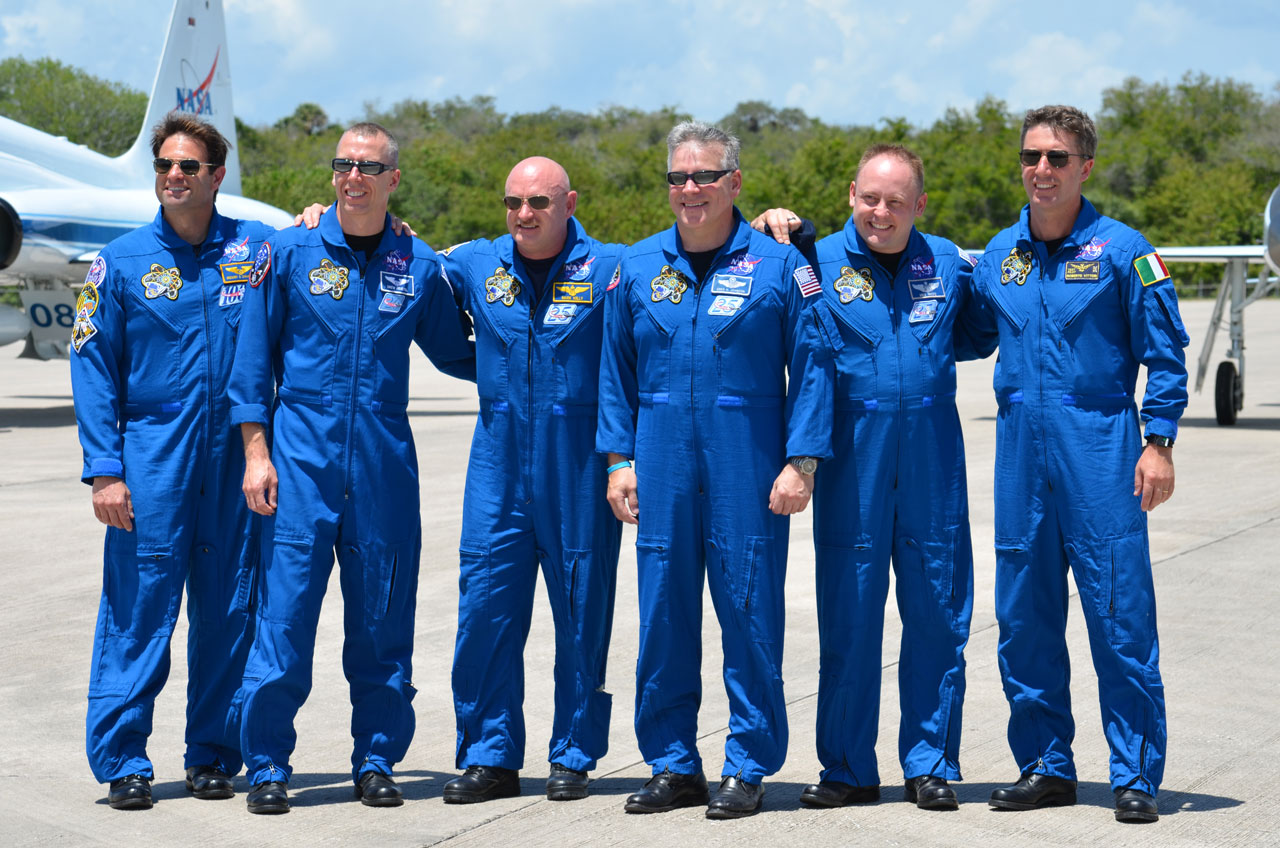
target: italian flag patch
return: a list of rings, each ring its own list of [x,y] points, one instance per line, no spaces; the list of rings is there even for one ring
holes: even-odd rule
[[[1134,267],[1141,280],[1143,286],[1148,286],[1157,282],[1167,279],[1171,276],[1165,265],[1156,252],[1138,258],[1134,262]]]

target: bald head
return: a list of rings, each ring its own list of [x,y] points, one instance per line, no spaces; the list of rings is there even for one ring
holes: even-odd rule
[[[524,159],[513,168],[505,184],[508,229],[514,239],[518,252],[527,259],[549,259],[558,255],[563,248],[567,237],[568,220],[575,213],[577,194],[571,190],[568,174],[560,164],[546,157],[536,156]],[[516,203],[516,209],[509,208]]]

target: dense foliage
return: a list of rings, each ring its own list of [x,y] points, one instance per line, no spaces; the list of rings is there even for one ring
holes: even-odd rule
[[[428,242],[438,247],[504,231],[500,198],[509,168],[525,155],[546,154],[565,165],[580,196],[578,217],[592,234],[604,240],[632,241],[671,224],[664,180],[666,131],[685,115],[672,107],[646,112],[615,106],[588,114],[553,108],[542,112],[504,115],[490,97],[435,102],[406,100],[384,110],[368,105],[362,118],[386,124],[400,139],[403,182],[392,200],[392,211],[410,221]],[[1157,245],[1259,243],[1262,232],[1261,209],[1280,178],[1280,89],[1265,96],[1246,84],[1189,73],[1175,84],[1130,79],[1105,92],[1097,119],[1101,138],[1095,170],[1085,192],[1101,210],[1141,230]],[[1013,221],[1025,201],[1016,160],[1021,114],[989,96],[970,110],[949,109],[929,127],[914,127],[901,118],[886,118],[874,126],[832,126],[795,109],[779,109],[760,101],[743,102],[718,122],[742,137],[744,186],[738,205],[749,215],[773,205],[788,206],[815,220],[821,234],[842,227],[848,215],[848,185],[861,152],[872,141],[897,141],[913,147],[926,161],[929,202],[920,228],[975,248]],[[146,106],[142,95],[49,60],[0,62],[0,113],[112,153],[125,149]],[[270,127],[237,123],[245,194],[291,211],[332,197],[327,164],[342,129],[318,104],[305,103]],[[1220,268],[1179,269],[1181,283],[1214,283]]]

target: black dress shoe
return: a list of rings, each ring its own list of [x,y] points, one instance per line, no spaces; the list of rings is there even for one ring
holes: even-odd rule
[[[800,796],[800,802],[811,807],[834,808],[852,804],[873,803],[880,799],[879,785],[856,786],[837,781],[822,781],[816,784],[811,784],[805,787]]]
[[[378,772],[370,771],[361,776],[355,787],[355,796],[360,799],[362,804],[373,807],[391,807],[403,805],[403,796],[401,790],[390,776]]]
[[[710,801],[705,816],[710,819],[725,819],[738,818],[754,814],[761,808],[764,791],[763,783],[752,784],[741,780],[733,775],[723,778],[717,791]]]
[[[114,809],[125,810],[148,809],[152,807],[152,800],[150,778],[137,774],[132,774],[111,781],[109,790],[108,803]]]
[[[588,794],[588,772],[572,769],[557,763],[551,763],[549,776],[546,785],[546,798],[555,801],[574,800],[586,798]]]
[[[1152,796],[1142,791],[1130,788],[1115,791],[1116,806],[1115,817],[1117,821],[1131,823],[1145,823],[1157,821],[1159,817],[1156,799]]]
[[[234,788],[232,779],[219,766],[211,765],[193,767],[186,769],[186,789],[196,798],[206,800],[226,799],[234,796]]]
[[[501,798],[512,797],[520,795],[519,773],[515,770],[492,766],[469,766],[462,775],[449,781],[445,786],[443,792],[443,802],[450,804],[475,803]]]
[[[247,808],[250,813],[259,814],[280,814],[289,812],[290,806],[287,795],[287,783],[271,781],[256,784],[246,797]]]
[[[680,774],[665,770],[661,773],[653,776],[640,791],[629,796],[626,800],[624,810],[629,813],[658,813],[680,808],[707,804],[709,799],[708,785],[703,774]]]
[[[914,803],[921,809],[932,810],[958,810],[958,802],[956,794],[944,778],[932,775],[923,775],[905,781],[904,795],[906,801]]]
[[[1063,778],[1034,773],[1024,773],[1015,785],[995,789],[992,793],[989,803],[992,808],[1014,810],[1028,810],[1054,806],[1067,806],[1076,804],[1076,781]]]

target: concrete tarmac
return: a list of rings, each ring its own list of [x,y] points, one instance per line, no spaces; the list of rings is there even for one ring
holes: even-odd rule
[[[149,751],[156,768],[155,808],[144,812],[112,811],[84,761],[84,721],[90,652],[101,583],[102,528],[92,514],[88,487],[83,485],[67,363],[17,360],[18,344],[0,348],[0,541],[0,748],[0,844],[8,846],[167,845],[171,844],[360,846],[819,845],[1072,845],[1248,846],[1280,843],[1280,806],[1269,789],[1280,777],[1280,677],[1274,665],[1280,638],[1280,302],[1273,299],[1248,308],[1246,403],[1237,425],[1219,428],[1214,420],[1212,368],[1203,393],[1193,394],[1175,450],[1177,493],[1150,518],[1170,741],[1159,823],[1142,826],[1115,823],[1095,685],[1079,603],[1073,599],[1069,628],[1080,781],[1078,806],[1021,813],[992,811],[986,802],[991,790],[1018,777],[1004,737],[1008,713],[996,665],[992,484],[994,417],[990,361],[961,365],[959,399],[967,442],[976,579],[961,757],[965,781],[955,785],[962,805],[957,812],[924,812],[903,801],[896,743],[899,627],[894,610],[887,611],[878,748],[884,799],[873,805],[813,811],[798,804],[799,791],[819,774],[814,742],[818,659],[810,514],[794,519],[788,580],[785,674],[791,726],[789,756],[782,771],[768,780],[763,812],[744,821],[707,821],[700,807],[651,816],[626,815],[622,800],[648,778],[632,729],[637,620],[634,532],[625,537],[609,666],[614,709],[609,753],[594,773],[588,800],[550,803],[543,794],[551,713],[552,636],[548,607],[540,588],[526,654],[527,749],[521,797],[476,805],[443,805],[441,787],[454,773],[455,734],[450,684],[457,604],[457,546],[466,459],[477,406],[472,386],[439,375],[416,353],[410,407],[421,466],[423,539],[415,656],[417,736],[397,775],[407,800],[399,809],[367,809],[352,797],[348,700],[340,665],[342,601],[335,572],[321,617],[313,692],[299,715],[291,814],[269,818],[246,813],[242,776],[234,800],[200,801],[185,794],[182,764],[186,623],[179,623],[170,680],[158,700]],[[699,726],[708,779],[718,777],[727,718],[717,624],[708,598],[704,620],[704,697]],[[1212,303],[1184,302],[1193,371]]]

